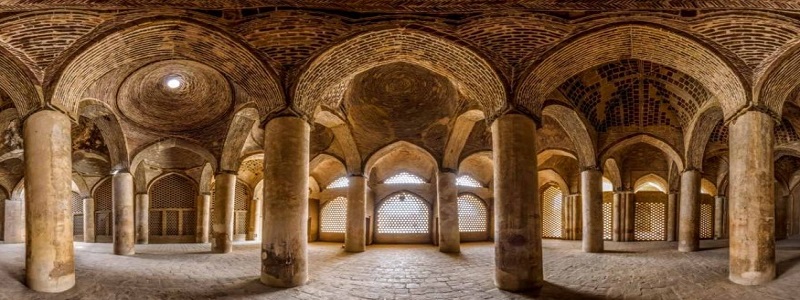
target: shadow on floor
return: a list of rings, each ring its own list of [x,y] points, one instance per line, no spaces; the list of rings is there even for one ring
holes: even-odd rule
[[[540,291],[523,293],[501,292],[509,297],[520,296],[532,299],[605,299],[602,297],[573,291],[565,287],[554,284],[546,281],[544,285]]]

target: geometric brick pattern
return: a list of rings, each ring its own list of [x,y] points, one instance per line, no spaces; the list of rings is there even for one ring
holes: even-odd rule
[[[714,234],[714,205],[705,203],[700,205],[700,239],[712,239]]]
[[[585,115],[598,131],[606,131],[607,128],[617,126],[647,126],[660,125],[676,127],[687,126],[698,109],[711,96],[699,82],[672,68],[640,60],[623,60],[602,65],[584,72],[569,79],[559,87],[560,91]]]

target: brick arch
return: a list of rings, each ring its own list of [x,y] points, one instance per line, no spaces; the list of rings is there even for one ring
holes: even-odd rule
[[[240,155],[245,143],[254,124],[259,121],[258,110],[251,104],[239,108],[230,122],[228,128],[224,143],[219,165],[221,170],[234,172],[238,170],[241,162]]]
[[[640,177],[635,181],[634,186],[634,191],[638,191],[641,187],[643,185],[647,183],[654,183],[658,185],[664,193],[669,193],[669,186],[666,180],[660,176],[651,173]]]
[[[406,141],[397,141],[397,142],[387,145],[370,155],[365,165],[364,173],[365,177],[370,178],[375,167],[388,163],[396,170],[407,169],[412,166],[398,167],[394,167],[396,163],[392,164],[394,157],[403,157],[405,161],[409,161],[409,158],[413,158],[416,162],[413,167],[416,169],[410,172],[422,177],[428,182],[432,182],[435,173],[438,169],[438,162],[430,152],[419,146]],[[377,178],[381,181],[386,178]],[[408,154],[401,154],[405,152]]]
[[[723,120],[722,110],[717,105],[710,105],[697,113],[695,117],[692,121],[684,137],[684,144],[686,148],[684,152],[686,160],[686,167],[690,169],[697,169],[702,170],[702,167],[706,146],[718,123]]]
[[[459,168],[459,159],[466,144],[474,128],[475,123],[485,119],[485,116],[483,112],[479,110],[470,110],[463,113],[457,117],[454,125],[446,144],[444,155],[442,162],[442,167],[445,169],[455,170]]]
[[[542,114],[551,117],[559,123],[572,141],[576,149],[577,159],[581,167],[598,167],[595,149],[595,144],[589,133],[588,128],[581,118],[573,109],[560,105],[548,105],[543,109]]]
[[[540,194],[547,186],[552,185],[556,186],[562,193],[562,195],[569,195],[569,186],[560,174],[555,171],[551,169],[547,169],[543,170],[538,170],[538,177]]]
[[[605,161],[614,153],[637,143],[644,143],[652,146],[662,151],[669,160],[675,163],[679,170],[685,170],[685,165],[681,155],[679,153],[672,145],[660,139],[647,134],[636,134],[625,138],[618,141],[602,150],[600,154],[601,161]]]
[[[344,155],[344,164],[348,173],[359,175],[363,173],[362,158],[357,145],[353,136],[352,129],[342,117],[332,112],[325,110],[320,110],[314,117],[315,122],[320,124],[330,129],[341,147]]]
[[[169,138],[152,143],[137,153],[136,153],[131,160],[131,170],[139,171],[138,167],[143,160],[148,156],[157,153],[163,149],[172,148],[181,148],[192,152],[205,160],[206,163],[210,164],[213,171],[218,170],[218,165],[216,157],[206,149],[199,145],[186,140],[174,138]]]
[[[356,36],[323,52],[308,64],[300,76],[294,89],[294,109],[311,116],[319,105],[337,107],[343,98],[349,80],[357,74],[378,66],[396,62],[406,62],[419,65],[450,79],[465,97],[478,103],[487,115],[495,115],[506,106],[506,87],[501,78],[489,62],[470,49],[441,37],[413,29],[395,28],[367,32]]]
[[[127,170],[130,165],[129,149],[128,149],[126,136],[120,124],[119,118],[107,104],[101,101],[94,99],[84,99],[79,102],[79,114],[92,120],[99,129],[107,148],[108,148],[112,171],[117,170]]]
[[[177,59],[189,60],[203,63],[222,73],[240,89],[235,94],[238,102],[254,102],[262,117],[285,107],[283,90],[274,70],[261,60],[248,45],[214,25],[184,18],[171,17],[167,20],[162,17],[141,19],[110,29],[77,51],[53,72],[55,80],[46,87],[45,93],[53,106],[57,107],[73,116],[77,115],[78,105],[77,101],[89,87],[105,74],[113,70],[130,64],[143,65],[158,61]],[[193,36],[197,39],[186,39],[185,36]]]
[[[603,172],[604,177],[608,179],[616,189],[621,189],[623,188],[621,175],[621,171],[615,159],[611,158],[608,158],[603,161],[603,168],[604,174]]]
[[[13,103],[20,118],[23,119],[28,115],[42,107],[43,99],[40,92],[40,84],[31,70],[15,57],[11,52],[6,49],[6,45],[0,42],[0,90],[8,95]]]
[[[583,71],[607,63],[617,61],[621,58],[643,60],[670,67],[686,74],[700,82],[708,91],[718,99],[725,115],[732,116],[740,108],[748,104],[748,98],[746,82],[734,69],[731,64],[710,48],[685,34],[656,24],[638,23],[640,24],[612,24],[568,39],[543,56],[524,76],[515,95],[514,103],[526,108],[535,114],[539,114],[548,95],[566,80]]]

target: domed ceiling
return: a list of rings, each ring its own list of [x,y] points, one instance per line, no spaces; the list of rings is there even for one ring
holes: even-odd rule
[[[345,97],[344,103],[353,132],[354,137],[360,152],[365,157],[382,147],[394,141],[401,140],[408,141],[433,151],[436,156],[441,157],[451,125],[451,121],[458,107],[458,94],[456,89],[448,79],[419,66],[406,63],[393,63],[374,68],[355,76]]]
[[[215,124],[226,117],[233,110],[233,102],[231,88],[225,77],[217,71],[200,63],[183,60],[171,60],[153,63],[142,68],[131,74],[122,84],[119,90],[117,105],[122,115],[133,123],[146,129],[158,132],[177,132],[202,129]]]

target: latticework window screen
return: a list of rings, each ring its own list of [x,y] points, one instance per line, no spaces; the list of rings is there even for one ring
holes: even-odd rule
[[[197,196],[196,187],[193,181],[183,176],[175,174],[169,174],[159,178],[151,184],[150,194],[149,231],[150,235],[155,236],[175,236],[194,235],[196,223],[196,217],[186,217],[188,214],[194,216],[196,212],[196,200]]]
[[[635,230],[634,232],[635,240],[644,241],[659,241],[666,240],[666,207],[665,203],[655,202],[637,202],[635,204]]]
[[[234,234],[246,234],[249,221],[248,214],[250,207],[251,194],[248,186],[241,182],[237,180],[235,189],[234,208]]]
[[[320,232],[327,233],[345,233],[346,222],[347,198],[343,197],[338,197],[325,203],[321,210],[320,223]]]
[[[712,239],[714,236],[714,205],[704,203],[700,205],[700,239]]]
[[[463,194],[458,197],[458,200],[459,232],[486,232],[488,225],[488,215],[485,203],[478,197],[472,194]]]
[[[83,235],[83,204],[82,197],[78,193],[72,192],[71,197],[72,195],[71,201],[73,217],[73,235],[77,236],[78,235]]]
[[[419,176],[406,172],[401,172],[392,176],[384,181],[384,184],[423,184],[427,182]]]
[[[456,178],[456,186],[475,187],[482,187],[482,184],[475,179],[467,175],[463,175]]]
[[[603,236],[604,240],[612,240],[612,229],[613,207],[613,203],[612,199],[605,199],[610,197],[605,196],[602,206],[603,214]]]
[[[110,178],[106,178],[95,188],[93,196],[95,203],[95,236],[112,236],[112,214],[112,186]]]
[[[561,190],[555,186],[551,185],[542,192],[542,197],[541,201],[542,207],[542,218],[543,222],[542,231],[542,236],[545,238],[562,238],[562,210],[563,196]]]
[[[348,187],[349,185],[349,181],[347,177],[339,177],[328,185],[326,189],[332,189]]]
[[[401,234],[420,233],[429,233],[430,227],[430,209],[427,203],[419,197],[413,194],[406,192],[400,192],[390,196],[381,203],[377,211],[377,233]]]

